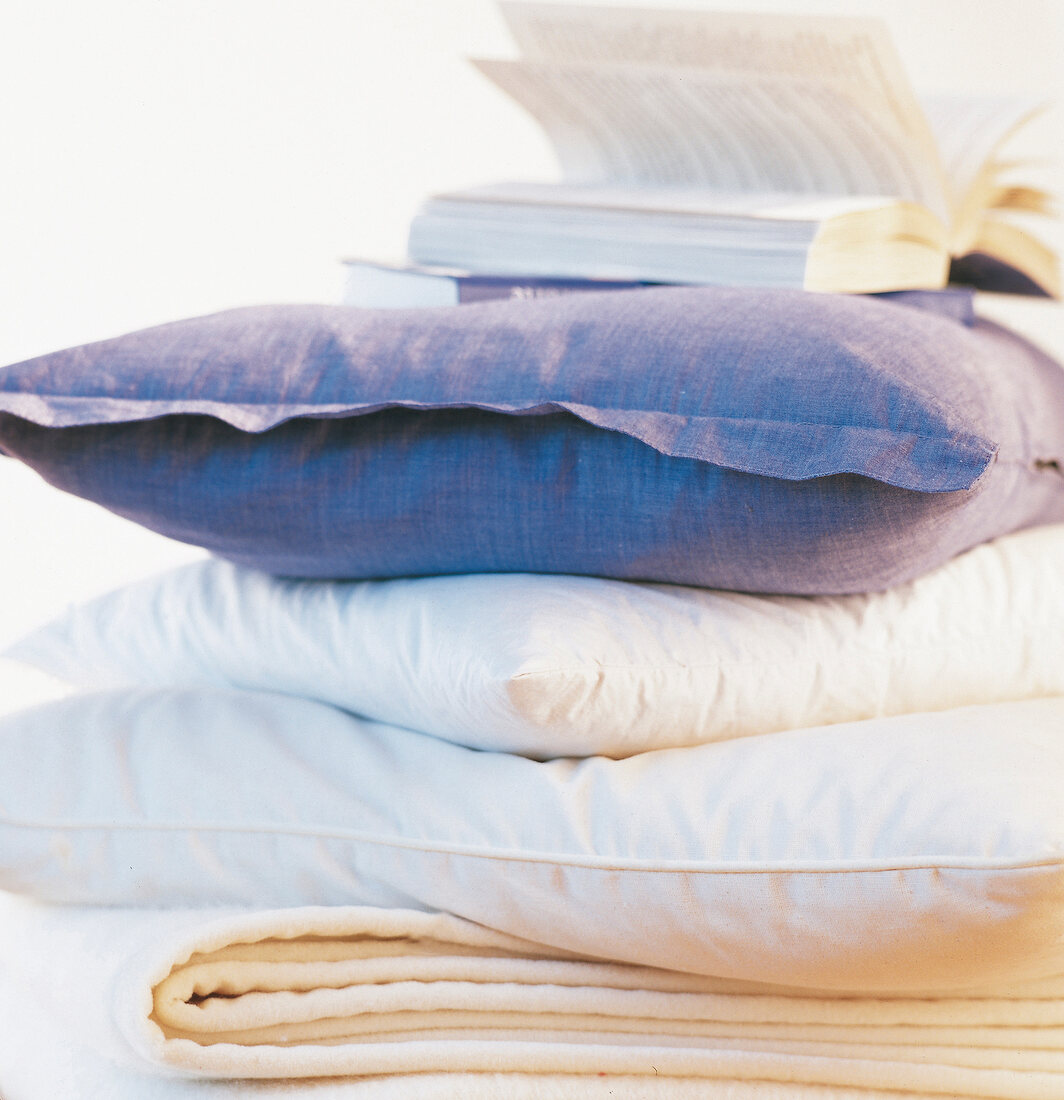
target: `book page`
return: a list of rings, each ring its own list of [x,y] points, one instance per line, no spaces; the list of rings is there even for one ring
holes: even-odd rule
[[[634,121],[645,132],[649,123],[659,131],[654,146],[662,150],[696,118],[700,134],[722,134],[728,153],[748,143],[747,126],[755,125],[760,148],[751,159],[757,164],[749,185],[758,186],[763,175],[777,180],[784,167],[769,164],[768,149],[774,144],[801,157],[805,173],[829,179],[831,193],[853,193],[854,186],[923,203],[945,218],[950,201],[933,135],[884,26],[875,20],[502,2],[500,6],[515,40],[528,60],[525,74],[484,69],[541,122],[551,119],[549,132],[566,172],[579,163],[580,128],[593,116],[593,134],[583,136],[600,147],[589,159],[602,171],[619,160],[639,165],[647,146],[646,136],[631,142],[626,135],[629,121],[621,107],[611,111],[585,97],[617,91],[589,81],[590,69],[601,65],[605,73],[655,71],[653,124],[645,108]],[[547,86],[551,64],[570,72],[578,65],[584,68],[584,83],[567,76],[567,93],[575,97],[567,116]],[[856,148],[863,163],[848,176],[837,169],[840,159]],[[634,176],[660,181],[660,155],[654,164],[643,163]],[[708,97],[702,104],[691,88],[693,71],[702,70],[698,91]],[[627,95],[623,108],[637,108],[641,92]],[[745,111],[738,105],[746,88],[755,100]],[[672,68],[679,74],[667,92],[665,75]],[[725,94],[726,119],[713,120],[722,103]],[[669,116],[673,109],[683,110],[683,120]],[[785,189],[806,190],[805,182]],[[833,144],[845,153],[830,155]],[[872,143],[883,142],[875,154]]]
[[[883,103],[905,129],[921,117],[921,108],[884,25],[873,19],[815,16],[796,16],[512,2],[501,0],[499,7],[523,56],[530,60],[568,62],[641,63],[836,81],[862,93],[876,110]]]
[[[886,113],[862,111],[845,89],[828,81],[674,67],[480,60],[474,64],[535,117],[554,145],[565,179],[577,183],[696,187],[723,192],[787,192],[824,195],[883,195],[922,203],[945,220],[948,214],[937,161],[912,156],[911,140]]]
[[[936,138],[944,168],[952,186],[961,194],[968,191],[974,184],[985,166],[992,163],[999,148],[1020,126],[1049,106],[1041,100],[1015,97],[983,97],[936,95],[923,97],[924,109]]]
[[[434,196],[433,201],[515,204],[522,206],[562,206],[575,208],[588,207],[596,211],[607,210],[719,217],[758,218],[816,222],[853,213],[884,208],[883,200],[867,196],[825,198],[800,196],[793,193],[709,192],[701,188],[597,186],[557,184],[540,182],[507,181],[488,184]]]
[[[1013,210],[1047,217],[1056,216],[1056,196],[1046,189],[1032,186],[1004,184],[996,187],[987,206],[988,210]]]

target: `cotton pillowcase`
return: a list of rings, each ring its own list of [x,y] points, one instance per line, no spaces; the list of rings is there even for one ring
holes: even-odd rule
[[[175,538],[279,575],[352,578],[480,572],[579,573],[763,592],[842,593],[882,588],[909,579],[988,538],[1035,523],[1064,520],[1064,371],[1044,354],[992,324],[944,315],[906,302],[775,290],[670,287],[439,309],[374,311],[342,306],[252,307],[168,325],[42,357],[0,371],[0,450],[24,460],[52,483]]]
[[[177,569],[74,608],[9,649],[6,655],[84,687],[207,685],[265,689],[300,695],[473,747],[541,757],[603,755],[620,758],[637,752],[877,716],[1064,693],[1064,524],[1015,533],[974,549],[921,578],[883,593],[842,597],[770,597],[583,577],[505,574],[351,582],[287,581],[215,559]]]
[[[0,888],[63,903],[163,906],[234,903],[261,906],[357,904],[441,910],[547,946],[675,970],[806,987],[865,991],[962,988],[1064,973],[1064,699],[1037,700],[890,718],[642,754],[629,759],[537,762],[507,754],[480,752],[395,727],[368,723],[322,704],[267,693],[162,690],[74,696],[0,721]]]

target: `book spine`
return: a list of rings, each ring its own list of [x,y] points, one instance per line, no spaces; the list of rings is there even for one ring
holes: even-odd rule
[[[638,288],[649,284],[637,281],[572,279],[566,278],[457,275],[451,277],[456,285],[458,304],[504,299],[529,299],[583,292],[625,290]]]

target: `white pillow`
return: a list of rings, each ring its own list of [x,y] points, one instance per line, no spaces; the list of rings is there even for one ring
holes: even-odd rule
[[[978,315],[996,322],[1033,343],[1059,362],[1064,363],[1064,319],[1060,301],[1019,294],[978,292],[975,297],[975,310]]]
[[[287,696],[208,689],[160,689],[72,697],[0,720],[0,888],[59,902],[102,904],[356,904],[441,910],[552,947],[690,972],[807,987],[862,990],[950,989],[1064,972],[1064,698],[985,706],[831,726],[643,754],[621,761],[602,759],[541,761],[463,748],[429,736],[364,721],[324,705]]]
[[[372,582],[284,581],[215,560],[188,566],[81,606],[17,644],[8,655],[86,686],[210,684],[274,690],[329,702],[356,713],[478,747],[544,757],[600,754],[621,758],[646,749],[703,743],[787,729],[887,715],[1064,693],[1064,525],[1021,532],[971,551],[929,575],[888,592],[848,597],[765,597],[583,577],[519,575],[454,576]]]

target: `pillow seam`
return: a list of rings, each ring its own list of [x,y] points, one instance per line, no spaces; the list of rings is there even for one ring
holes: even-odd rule
[[[414,840],[372,836],[353,831],[280,828],[271,826],[149,823],[40,823],[2,818],[3,827],[46,832],[82,832],[99,831],[119,833],[152,832],[176,832],[271,835],[291,839],[351,841],[375,846],[417,851],[426,854],[517,863],[532,863],[565,867],[577,870],[658,874],[739,875],[792,874],[875,874],[905,871],[1002,871],[1047,868],[1064,869],[1064,855],[993,860],[977,857],[950,856],[937,861],[932,857],[915,857],[911,863],[901,859],[856,861],[850,866],[840,866],[842,860],[821,864],[805,861],[770,863],[738,862],[734,865],[675,862],[673,866],[641,864],[654,862],[600,857],[596,860],[562,855],[468,849],[458,844],[424,844]]]

